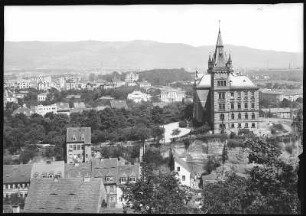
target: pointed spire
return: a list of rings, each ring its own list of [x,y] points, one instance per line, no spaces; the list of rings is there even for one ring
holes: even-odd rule
[[[219,29],[218,36],[217,40],[216,47],[223,47],[223,44],[221,35],[220,24],[220,19],[219,21]]]
[[[232,62],[231,57],[231,53],[229,51],[229,55],[228,62]]]

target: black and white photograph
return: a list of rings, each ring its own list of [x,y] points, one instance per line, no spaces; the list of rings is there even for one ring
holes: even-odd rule
[[[53,213],[144,214],[302,214],[304,201],[301,163],[303,150],[303,33],[303,3],[253,4],[131,4],[122,5],[4,5],[3,86],[3,213]]]

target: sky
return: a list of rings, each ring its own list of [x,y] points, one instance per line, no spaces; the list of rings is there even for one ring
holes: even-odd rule
[[[215,45],[219,26],[219,19],[224,45],[232,45],[245,46],[258,49],[293,52],[303,52],[303,4],[288,4],[262,5],[159,5],[97,6],[4,6],[4,32],[5,41],[82,41],[86,40],[113,41],[148,40],[170,43],[182,43],[194,46],[209,45]]]

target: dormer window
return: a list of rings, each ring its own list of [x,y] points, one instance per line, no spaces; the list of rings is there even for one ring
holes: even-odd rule
[[[83,133],[81,136],[81,140],[84,141],[85,139],[85,137]]]
[[[111,177],[109,176],[105,178],[106,182],[113,182],[114,181],[114,177]]]
[[[77,140],[76,136],[74,135],[73,134],[72,140],[75,141]]]
[[[125,177],[121,177],[120,180],[121,183],[126,183],[127,182],[127,178]]]
[[[129,177],[129,181],[132,182],[136,182],[136,177]]]

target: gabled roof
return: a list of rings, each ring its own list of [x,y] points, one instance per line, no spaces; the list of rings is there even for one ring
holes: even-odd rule
[[[81,163],[77,166],[73,164],[65,164],[65,178],[76,178],[91,177],[92,172],[91,171],[91,164],[89,163]]]
[[[22,113],[27,116],[29,116],[33,114],[34,112],[30,109],[26,107],[19,107],[19,108],[13,111],[12,115],[16,115],[17,114]]]
[[[71,128],[67,128],[66,139],[66,143],[83,142],[85,143],[83,144],[90,144],[91,142],[91,128],[89,127],[69,127]]]
[[[65,167],[64,161],[53,161],[50,163],[43,162],[41,163],[34,163],[32,169],[31,174],[31,178],[34,178],[35,174],[37,173],[41,175],[43,173],[49,174],[50,173],[56,174],[61,173],[62,177],[64,175]]]
[[[18,165],[3,165],[3,183],[17,183],[30,182],[32,166],[34,166],[31,164],[22,164]]]
[[[179,164],[189,172],[191,173],[191,169],[186,161],[185,161],[181,158],[179,156],[175,151],[172,152],[175,162]]]
[[[59,102],[57,104],[56,102],[57,109],[60,110],[69,110],[70,108],[69,107],[69,103]]]
[[[25,204],[24,211],[28,213],[32,212],[49,213],[96,213],[100,210],[99,201],[100,197],[106,192],[103,189],[103,183],[102,179],[95,179],[91,178],[89,182],[84,182],[84,180],[79,178],[65,179],[64,178],[57,181],[50,179],[33,179],[30,186]]]

